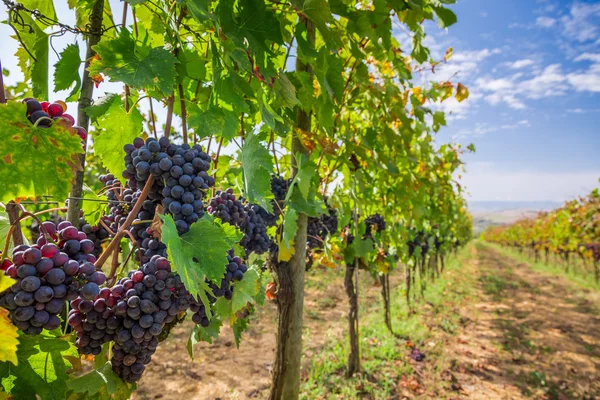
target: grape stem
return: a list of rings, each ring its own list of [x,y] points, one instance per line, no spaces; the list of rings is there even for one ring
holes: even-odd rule
[[[45,120],[47,120],[53,122],[54,122],[54,120],[48,117],[42,117],[38,119],[37,119],[35,123],[34,122],[34,127],[36,127],[37,128],[40,123]]]
[[[178,91],[180,99],[180,107],[181,111],[182,127],[183,143],[186,144],[188,143],[187,120],[186,109],[185,98],[182,84],[178,84]]]
[[[165,125],[165,130],[163,134],[164,137],[169,137],[170,133],[172,122],[174,103],[174,94],[172,94],[167,100],[167,115]]]
[[[115,236],[109,245],[96,261],[95,266],[97,269],[101,268],[113,251],[118,248],[120,241],[127,233],[127,231],[136,217],[142,206],[142,204],[147,197],[155,179],[153,175],[150,175],[139,197],[124,223],[119,229]]]

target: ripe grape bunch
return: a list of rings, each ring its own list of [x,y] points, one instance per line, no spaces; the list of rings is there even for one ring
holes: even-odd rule
[[[179,234],[188,233],[190,225],[203,216],[204,208],[202,201],[206,190],[214,185],[215,181],[207,172],[210,168],[210,156],[204,152],[201,146],[197,144],[192,147],[186,144],[178,145],[170,143],[169,138],[162,137],[158,140],[149,137],[145,142],[140,138],[136,138],[133,144],[129,144],[124,147],[126,168],[122,175],[131,182],[128,186],[142,188],[151,174],[156,180],[148,195],[149,199],[162,201],[163,208],[173,216]]]
[[[87,142],[87,131],[83,128],[75,125],[75,120],[71,115],[66,113],[67,109],[67,105],[62,101],[57,101],[53,103],[45,101],[40,102],[33,98],[27,98],[23,100],[27,108],[26,115],[30,122],[36,126],[42,128],[48,128],[54,123],[69,130],[70,133],[76,134],[81,138],[83,148],[85,149]]]
[[[207,210],[211,214],[225,222],[237,227],[244,233],[244,237],[240,243],[245,249],[247,254],[254,252],[258,254],[262,254],[269,249],[269,239],[266,230],[267,226],[265,222],[259,214],[259,206],[245,203],[243,198],[238,199],[234,194],[233,188],[230,188],[225,191],[218,191],[215,197],[211,198]]]
[[[209,286],[216,297],[223,297],[227,300],[231,300],[233,296],[233,292],[235,287],[231,282],[241,281],[244,277],[244,275],[248,268],[241,258],[234,255],[234,251],[230,249],[228,256],[228,262],[225,275],[221,281],[220,287],[210,281]],[[193,311],[192,319],[194,323],[203,327],[208,327],[209,323],[206,312],[205,305],[190,296],[190,311]],[[213,303],[217,300],[210,295],[209,301]]]
[[[380,214],[376,214],[368,216],[365,220],[366,230],[365,237],[372,237],[374,232],[379,232],[385,230],[386,226],[385,222],[383,218]]]
[[[327,236],[336,233],[338,228],[338,224],[337,211],[329,205],[327,199],[325,198],[325,203],[327,207],[327,213],[324,214],[318,217],[312,217],[308,219],[307,232],[307,244],[309,249],[323,248],[324,242]]]
[[[59,223],[58,228],[51,222],[42,223],[44,230],[52,237],[58,240],[58,244],[46,243],[46,238],[42,235],[34,246],[19,245],[13,251],[13,264],[4,273],[17,280],[15,284],[1,296],[0,305],[8,309],[10,318],[18,328],[27,334],[34,335],[41,333],[42,329],[52,330],[60,327],[60,320],[57,315],[62,311],[66,301],[75,299],[80,293],[87,295],[92,292],[95,296],[100,290],[99,286],[107,280],[102,271],[96,271],[92,263],[96,259],[91,253],[94,249],[94,243],[67,221]]]
[[[136,271],[131,271],[127,277],[121,279],[113,288],[102,288],[99,292],[91,293],[82,292],[80,297],[71,302],[72,308],[69,314],[69,324],[77,333],[76,345],[82,354],[99,354],[103,343],[114,341],[112,363],[113,370],[126,381],[132,383],[140,379],[145,367],[150,361],[158,345],[158,338],[167,324],[171,323],[179,312],[185,311],[190,305],[189,294],[178,276],[173,273],[169,262],[166,258],[155,256]]]
[[[103,250],[102,246],[102,242],[110,237],[109,232],[101,225],[93,226],[87,223],[83,216],[79,221],[79,225],[81,230],[86,234],[88,239],[94,243],[94,249],[92,252],[93,255],[97,257],[101,254]],[[107,225],[109,225],[108,221],[105,216],[102,217]]]

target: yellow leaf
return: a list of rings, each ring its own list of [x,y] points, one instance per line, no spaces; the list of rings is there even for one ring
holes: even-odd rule
[[[8,310],[0,309],[0,336],[2,339],[0,342],[0,361],[8,361],[16,365],[18,364],[17,353],[17,347],[19,343],[17,329],[11,322],[8,317]]]
[[[293,245],[288,248],[284,246],[280,246],[279,248],[278,257],[278,261],[282,261],[286,262],[290,260],[293,255],[295,251],[295,247]]]
[[[445,63],[446,62],[452,57],[453,53],[453,48],[451,47],[449,47],[446,51],[444,58]]]
[[[15,282],[16,281],[3,273],[0,273],[0,293],[11,287]]]
[[[460,82],[457,86],[456,98],[458,102],[461,102],[469,97],[469,92],[467,88],[461,83]]]

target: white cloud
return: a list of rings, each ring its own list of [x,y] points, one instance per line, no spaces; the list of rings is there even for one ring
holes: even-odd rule
[[[538,17],[536,20],[536,25],[541,27],[548,28],[549,28],[555,25],[556,21],[556,19],[548,17]]]
[[[600,171],[562,172],[558,173],[526,170],[518,171],[507,171],[501,167],[489,162],[474,162],[466,164],[466,172],[461,179],[461,183],[471,195],[471,201],[563,201],[571,199],[579,195],[585,195],[598,186],[598,179]]]
[[[575,62],[586,61],[591,61],[595,63],[600,63],[600,54],[588,53],[583,53],[574,59]]]
[[[600,54],[584,53],[577,57],[574,61],[592,61],[592,65],[586,70],[570,73],[566,76],[568,81],[576,91],[581,92],[585,91],[596,92],[600,92]]]
[[[504,130],[514,130],[520,128],[532,126],[528,120],[522,120],[518,122],[513,124],[504,124],[495,126],[487,123],[476,123],[474,129],[462,129],[452,138],[456,140],[467,137],[482,136],[486,135],[486,134]]]
[[[568,108],[567,113],[578,114],[597,113],[600,112],[600,109],[589,109],[575,108],[573,109],[569,109]]]
[[[536,63],[533,60],[529,59],[520,59],[522,60],[518,60],[509,64],[509,68],[514,69],[521,69],[532,65]]]
[[[598,24],[598,19],[600,19],[600,3],[590,4],[576,2],[571,6],[569,14],[561,17],[560,21],[565,35],[579,42],[585,42],[597,39],[600,28],[600,24]]]

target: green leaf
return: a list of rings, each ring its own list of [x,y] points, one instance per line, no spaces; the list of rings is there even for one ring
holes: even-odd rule
[[[8,215],[4,210],[0,210],[0,249],[4,248],[7,238],[8,231],[10,228],[10,221]],[[8,254],[12,254],[12,249],[14,248],[14,244],[11,237],[11,243],[8,248]],[[0,293],[7,288],[2,288],[2,284],[0,284]],[[27,240],[24,234],[22,236],[24,240],[24,243],[27,243]],[[0,282],[2,282],[1,278]]]
[[[0,104],[0,172],[0,184],[1,190],[0,201],[5,202],[19,198],[33,198],[49,194],[58,199],[67,197],[75,169],[80,168],[79,155],[82,151],[81,140],[78,136],[60,127],[38,128],[34,127],[26,117],[26,105],[19,103]]]
[[[101,218],[105,213],[106,209],[106,203],[104,203],[107,199],[107,195],[97,195],[91,188],[86,185],[83,186],[84,191],[83,196],[84,200],[82,203],[82,208],[87,223],[95,227],[99,222]]]
[[[161,215],[160,217],[164,223],[162,231],[162,242],[167,245],[169,258],[172,264],[173,270],[178,273],[189,292],[195,297],[204,294],[203,285],[206,278],[219,283],[225,272],[225,267],[228,263],[227,254],[230,249],[243,238],[243,234],[234,227],[228,224],[222,224],[206,213],[203,218],[191,225],[189,232],[179,236],[172,217],[168,215]]]
[[[210,319],[209,326],[205,328],[200,325],[195,325],[193,330],[191,333],[187,343],[187,347],[188,353],[191,359],[194,360],[194,350],[193,348],[195,344],[202,341],[207,343],[212,344],[213,340],[218,338],[222,324],[222,322],[219,318],[215,318]]]
[[[84,110],[89,117],[95,122],[99,118],[108,112],[108,111],[115,101],[116,102],[121,103],[120,96],[116,94],[111,93],[104,96],[94,101],[94,104],[87,107]]]
[[[442,126],[446,126],[445,114],[441,111],[436,111],[433,115],[433,129],[436,133],[440,128]]]
[[[50,20],[57,20],[57,18],[53,2],[52,0],[20,0],[17,2],[21,4],[25,7],[32,10],[38,10],[39,12]],[[52,23],[49,23],[48,26],[52,25]],[[39,22],[43,23],[43,19]]]
[[[205,138],[211,136],[223,137],[228,140],[236,137],[239,124],[239,115],[233,111],[227,110],[218,106],[211,106],[208,110],[202,111],[197,107],[190,107],[190,117],[188,120],[188,124],[200,138]]]
[[[244,275],[244,278],[240,281],[235,282],[234,286],[233,295],[231,302],[231,313],[232,315],[247,306],[248,303],[253,303],[260,290],[260,284],[259,282],[260,276],[258,272],[254,267],[250,267]]]
[[[369,239],[360,239],[356,238],[352,245],[356,257],[364,257],[370,253],[374,248],[374,244],[372,239],[368,238]]]
[[[17,52],[19,60],[19,65],[24,75],[26,81],[30,79],[32,88],[33,96],[41,100],[48,99],[48,77],[49,63],[48,59],[49,45],[48,35],[39,26],[37,22],[32,19],[30,15],[24,12],[20,12],[17,17],[18,23],[12,23],[11,26],[18,32],[18,36],[11,36],[22,43]],[[12,21],[14,17],[14,12],[9,12],[9,20]]]
[[[253,52],[269,52],[267,45],[270,42],[281,44],[283,41],[280,24],[274,13],[267,10],[264,0],[240,0],[236,2],[232,1],[227,1],[219,2],[216,12],[219,19],[219,23],[225,34],[233,40],[239,47],[243,47],[244,38],[248,41],[249,49]]]
[[[457,17],[455,13],[448,8],[432,6],[432,8],[436,14],[438,18],[438,24],[440,28],[446,28],[456,23],[457,21]]]
[[[123,390],[127,391],[131,394],[133,386],[128,385],[117,375],[113,372],[111,362],[107,362],[101,366],[101,367],[68,382],[67,385],[68,389],[77,394],[85,394],[85,397],[94,395],[98,393],[105,393],[110,396],[118,392]]]
[[[296,96],[296,89],[286,74],[282,74],[276,82],[276,88],[278,93],[278,97],[281,101],[282,106],[292,108],[298,104],[299,102]]]
[[[240,156],[240,160],[243,171],[243,181],[244,193],[249,202],[258,204],[270,212],[272,209],[269,200],[273,198],[270,183],[270,175],[273,168],[273,163],[269,151],[260,142],[259,136],[254,134],[247,134]]]
[[[143,126],[143,119],[137,108],[132,108],[130,113],[126,112],[120,101],[113,101],[106,112],[96,120],[97,131],[97,135],[94,139],[94,150],[101,160],[103,165],[112,173],[124,184],[126,180],[120,173],[125,167],[123,159],[124,155],[124,145],[132,142],[142,132]]]
[[[54,91],[67,90],[75,83],[75,85],[69,96],[72,96],[79,91],[81,80],[79,73],[79,69],[81,62],[78,43],[74,44],[70,44],[61,52],[59,61],[55,64],[54,79]]]
[[[176,82],[175,64],[178,62],[171,52],[164,48],[152,48],[136,42],[127,29],[121,29],[119,36],[115,39],[102,41],[94,47],[100,58],[92,60],[89,70],[92,75],[101,73],[109,77],[111,82],[122,82],[134,88],[150,90],[157,89],[165,95],[170,95]]]
[[[236,320],[234,324],[232,326],[233,333],[237,348],[239,348],[242,333],[248,328],[248,318],[241,318]]]
[[[293,208],[288,207],[284,215],[283,232],[281,240],[279,244],[278,261],[289,261],[295,252],[294,240],[296,236],[298,229],[298,212]]]
[[[210,13],[209,8],[209,0],[184,0],[184,2],[190,12],[192,16],[197,22],[202,23],[210,19],[215,19],[214,14]]]
[[[287,199],[288,201],[291,196],[294,188],[298,188],[303,198],[308,199],[311,188],[314,188],[313,183],[315,186],[318,178],[316,165],[312,161],[308,160],[306,156],[300,153],[299,152],[296,156],[298,167],[298,172],[294,177],[290,185],[290,190],[288,190]]]
[[[17,353],[18,365],[6,367],[5,363],[0,364],[0,370],[3,374],[1,381],[4,390],[16,399],[26,399],[37,398],[44,400],[66,399],[68,374],[65,372],[73,367],[66,357],[78,357],[77,349],[71,342],[44,333],[36,336],[23,335],[19,337],[19,344]]]
[[[327,24],[333,22],[334,20],[327,0],[305,0],[302,12],[313,22],[323,37],[329,48],[334,48],[340,45],[340,39],[330,30]]]

